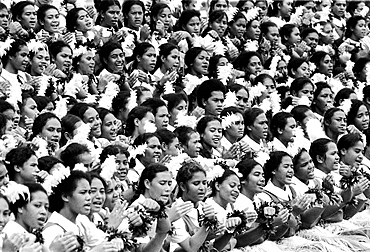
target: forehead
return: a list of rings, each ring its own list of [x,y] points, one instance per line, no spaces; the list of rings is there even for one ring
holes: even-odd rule
[[[52,118],[50,119],[46,122],[46,126],[53,126],[60,127],[61,125],[61,123],[56,118]]]
[[[311,158],[307,151],[303,151],[301,155],[299,160],[301,164],[302,163],[307,162],[307,161],[311,160]]]
[[[235,183],[239,184],[240,183],[240,179],[237,177],[239,176],[237,176],[233,174],[233,175],[228,176],[225,180],[224,182],[231,183]]]
[[[287,156],[284,156],[281,161],[281,164],[292,164],[292,160],[291,157]]]
[[[37,105],[35,101],[31,98],[28,98],[26,101],[25,106],[28,106]]]
[[[104,121],[114,121],[116,119],[114,115],[111,113],[109,113],[105,116]]]
[[[84,117],[90,118],[88,117],[94,117],[98,114],[96,110],[93,108],[89,107],[86,111],[85,110]]]
[[[204,180],[206,179],[205,172],[197,171],[199,172],[196,172],[193,174],[191,179],[190,180],[190,181],[195,180]]]
[[[149,47],[144,54],[155,54],[155,49],[153,47]]]
[[[224,93],[221,91],[212,91],[210,95],[210,98],[214,98],[223,99],[224,97]]]
[[[78,11],[78,17],[79,17],[83,15],[88,15],[87,11],[83,10],[79,10],[81,11]]]
[[[313,90],[314,89],[313,84],[309,83],[307,83],[303,86],[302,90]]]
[[[322,95],[327,94],[331,94],[332,92],[330,88],[325,88],[321,90],[320,94]]]
[[[57,9],[51,8],[46,11],[45,12],[45,16],[50,15],[56,15],[60,13],[56,10]]]
[[[162,171],[164,172],[160,172],[156,173],[156,177],[154,179],[162,181],[160,180],[172,180],[172,177],[170,172],[168,171]]]
[[[93,178],[91,182],[91,187],[97,187],[101,188],[104,187],[102,182],[101,180],[97,178]]]
[[[150,145],[159,145],[160,143],[159,139],[156,137],[154,136],[148,139],[147,140],[147,144]]]
[[[36,191],[36,192],[31,193],[31,201],[40,201],[49,202],[47,194],[43,193],[45,192],[40,191]]]
[[[338,150],[336,144],[332,142],[329,142],[327,145],[327,152],[339,151]]]
[[[130,11],[133,12],[138,12],[142,11],[142,9],[140,5],[133,5],[132,7],[131,5]]]
[[[261,62],[260,61],[260,59],[256,56],[252,56],[249,61],[251,63]]]
[[[317,40],[319,36],[316,32],[311,32],[313,33],[309,33],[307,36],[307,38],[317,38]]]
[[[72,54],[71,49],[70,48],[65,46],[66,47],[61,48],[61,51],[58,53]]]
[[[23,8],[23,12],[34,11],[35,11],[35,7],[32,5],[28,5]],[[3,10],[0,11],[1,13],[2,11]]]
[[[345,117],[345,115],[343,111],[336,111],[333,115],[333,117],[337,118],[340,117]]]
[[[108,11],[120,11],[120,7],[117,5],[112,5],[114,6],[110,6],[108,9]]]
[[[191,132],[190,138],[189,136],[190,140],[196,141],[194,140],[200,140],[200,136],[198,132],[193,132],[192,134]]]
[[[110,55],[119,54],[123,53],[122,50],[117,48],[117,49],[112,50],[110,54]]]
[[[207,128],[213,128],[211,127],[219,128],[221,127],[221,123],[217,120],[213,120],[215,121],[211,121],[207,123]]]
[[[237,95],[241,96],[248,97],[248,92],[243,88],[241,89],[237,92]]]
[[[157,109],[157,113],[168,113],[168,110],[166,106],[162,106]]]

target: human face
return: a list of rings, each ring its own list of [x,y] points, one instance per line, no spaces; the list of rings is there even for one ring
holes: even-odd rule
[[[304,96],[308,97],[308,98],[312,103],[313,98],[314,88],[312,83],[307,83],[302,89],[298,91],[297,96],[298,97],[300,98]]]
[[[204,143],[214,148],[216,148],[220,146],[220,142],[222,135],[222,128],[221,123],[217,120],[212,121],[208,122],[207,126],[204,132],[204,133],[201,134],[202,139]]]
[[[227,0],[218,0],[214,6],[214,7],[213,11],[218,10],[226,11],[228,7],[228,5],[226,1]]]
[[[295,176],[303,182],[306,183],[310,180],[314,179],[314,168],[315,168],[312,160],[310,156],[307,151],[303,151],[297,164],[296,163],[295,172]]]
[[[310,33],[309,33],[304,40],[306,42],[307,46],[311,47],[311,49],[315,49],[317,47],[318,43],[319,37],[318,33],[314,32]]]
[[[246,69],[250,74],[257,75],[261,72],[263,68],[261,62],[261,60],[256,56],[252,56],[249,61],[247,65],[247,69]]]
[[[155,122],[157,129],[167,128],[167,127],[169,123],[169,115],[168,110],[166,106],[162,106],[157,109],[157,112],[155,116]]]
[[[320,39],[323,44],[333,44],[334,42],[334,36],[332,24],[328,23],[323,26],[323,30],[321,34]]]
[[[275,92],[276,92],[276,87],[274,82],[271,78],[267,78],[263,81],[263,85],[267,88],[266,89],[264,92],[264,96],[266,97],[270,97],[271,94]]]
[[[273,44],[277,44],[279,40],[279,36],[280,37],[278,28],[275,26],[270,26],[269,28],[268,26],[268,31],[265,36],[267,40],[268,40]]]
[[[116,202],[119,198],[120,191],[119,187],[114,179],[110,180],[107,185],[106,195],[106,199],[104,203],[104,207],[106,207],[111,211],[112,211],[114,207]]]
[[[138,57],[138,68],[145,71],[145,72],[149,72],[153,70],[154,70],[156,63],[156,53],[153,47],[151,47],[140,57]]]
[[[212,30],[216,31],[220,38],[221,37],[224,35],[224,34],[226,30],[227,26],[227,18],[225,15],[221,20],[217,20],[215,21],[210,25]]]
[[[183,146],[184,150],[185,153],[189,155],[189,157],[194,158],[198,157],[199,153],[201,148],[200,137],[199,133],[195,132],[194,132],[189,136],[189,140],[186,146]]]
[[[205,102],[204,100],[205,109],[205,113],[208,115],[212,115],[219,116],[222,111],[223,107],[224,97],[224,93],[221,91],[213,91],[212,90],[211,95]]]
[[[99,212],[102,208],[106,198],[106,194],[104,186],[101,180],[97,178],[93,178],[91,182],[91,194],[90,192],[91,198],[91,213],[99,213]]]
[[[258,1],[255,5],[255,6],[260,8],[259,12],[259,16],[262,18],[266,16],[267,14],[267,6],[265,1]]]
[[[315,101],[315,107],[318,111],[321,114],[325,114],[323,113],[329,109],[329,108],[333,107],[333,94],[330,88],[323,88],[320,93],[317,97]]]
[[[261,31],[260,28],[260,24],[258,20],[253,20],[250,24],[246,29],[245,36],[247,39],[258,40],[260,36]]]
[[[261,114],[257,116],[252,126],[247,126],[249,134],[249,136],[256,140],[258,140],[265,139],[267,136],[268,128],[267,119],[265,115],[266,114]]]
[[[171,12],[169,8],[165,8],[156,16],[158,17],[154,18],[154,21],[159,21],[163,22],[164,26],[164,29],[167,30],[170,28],[172,20],[172,16]]]
[[[330,8],[331,4],[331,0],[322,0],[320,4],[317,4],[317,11],[322,11],[324,7],[325,8],[329,6]]]
[[[43,27],[43,29],[52,34],[60,32],[59,31],[59,27],[60,23],[59,18],[59,13],[56,9],[52,8],[50,9],[49,9],[45,12],[45,16],[44,20],[40,21],[40,22]]]
[[[193,71],[197,74],[204,75],[208,73],[209,60],[210,58],[209,54],[205,51],[201,51],[197,56],[194,61],[193,65],[191,66]]]
[[[110,141],[115,141],[117,136],[118,125],[118,121],[113,114],[110,113],[105,116],[103,121],[101,125],[101,136],[99,137],[107,139]]]
[[[83,116],[83,121],[91,127],[91,129],[90,134],[94,137],[100,137],[101,133],[101,125],[102,123],[100,118],[97,112],[94,108],[90,107],[89,107],[86,111]]]
[[[52,118],[47,121],[40,134],[40,137],[44,138],[48,141],[54,142],[57,143],[60,141],[61,136],[61,132],[62,130],[60,121],[55,118]]]
[[[243,88],[236,93],[237,102],[236,106],[243,111],[246,110],[249,104],[249,95],[247,91]]]
[[[256,165],[251,171],[246,181],[242,182],[244,192],[245,191],[253,192],[253,194],[261,193],[262,192],[265,185],[264,171],[261,165]]]
[[[163,153],[164,155],[177,156],[179,155],[179,151],[180,147],[179,141],[177,137],[176,137],[164,148]]]
[[[293,6],[293,0],[283,0],[281,4],[280,3],[280,7],[279,11],[281,16],[284,17],[289,17],[291,15],[293,7],[292,4]]]
[[[148,112],[141,120],[137,119],[138,120],[137,125],[138,129],[138,133],[141,134],[146,133],[145,128],[144,128],[146,123],[155,123],[155,119],[153,114],[150,112]]]
[[[10,56],[9,59],[10,62],[9,63],[16,69],[20,71],[25,71],[30,62],[29,55],[29,50],[27,46],[21,46],[19,51],[13,56]]]
[[[41,191],[36,191],[31,194],[31,201],[25,206],[21,209],[23,210],[21,216],[22,221],[28,230],[30,231],[33,229],[38,229],[43,227],[46,222],[49,205],[48,195]]]
[[[298,67],[296,71],[293,70],[293,73],[295,78],[304,77],[309,78],[310,72],[308,63],[305,62],[303,63]]]
[[[145,151],[145,154],[141,160],[144,163],[148,165],[152,163],[158,163],[162,153],[161,143],[157,137],[152,137],[147,140],[147,147]]]
[[[292,45],[300,42],[301,39],[299,30],[296,26],[292,31],[290,35],[287,40],[288,44],[291,44]]]
[[[246,31],[246,23],[247,23],[245,18],[238,18],[230,27],[230,33],[234,36],[238,38],[243,38],[244,35]]]
[[[7,185],[9,181],[9,177],[8,172],[5,165],[0,165],[0,188]]]
[[[164,171],[162,172],[158,172],[155,177],[152,181],[147,180],[145,181],[146,191],[145,193],[147,197],[161,202],[166,203],[168,202],[172,187],[171,188],[172,182],[172,177],[170,172],[168,171]]]
[[[222,200],[223,201],[229,203],[235,203],[236,200],[239,195],[240,189],[240,182],[239,178],[235,175],[232,175],[228,177],[220,184],[219,185],[218,192],[220,197]]]
[[[50,64],[50,57],[48,51],[44,49],[40,49],[34,56],[32,59],[31,64],[32,72],[36,75],[42,75],[42,74],[47,66]]]
[[[207,190],[207,181],[206,176],[204,172],[199,171],[195,173],[194,173],[191,179],[184,184],[180,184],[180,187],[183,192],[183,197],[184,201],[190,201],[193,203],[197,203],[205,198]]]
[[[346,6],[346,0],[335,0],[335,2],[332,6],[332,8],[333,14],[339,17],[344,17]]]
[[[355,40],[359,40],[365,37],[366,33],[366,25],[365,20],[359,20],[356,25],[354,29],[352,31],[352,36]]]
[[[55,59],[55,63],[57,67],[57,68],[65,73],[69,73],[72,63],[72,52],[70,48],[68,47],[63,47],[60,52],[56,55]]]
[[[20,20],[19,20],[23,28],[27,29],[26,30],[30,29],[34,29],[36,25],[36,20],[37,22],[35,7],[32,5],[26,5],[28,6],[24,7]]]
[[[361,15],[361,13],[365,7],[366,6],[365,2],[359,2],[356,9],[354,11],[354,15]]]
[[[362,141],[358,141],[355,145],[347,149],[344,149],[340,150],[341,156],[341,161],[345,164],[351,166],[355,166],[356,168],[362,163],[363,157],[364,145]]]
[[[246,11],[247,11],[253,8],[254,7],[254,3],[251,1],[246,1],[242,7],[241,10]]]
[[[292,183],[292,179],[294,175],[293,163],[291,157],[287,156],[284,156],[281,161],[281,162],[278,167],[274,172],[275,172],[273,175],[272,181],[279,185],[283,186],[288,185]]]
[[[67,201],[64,202],[68,204],[68,205],[72,213],[77,214],[87,215],[90,213],[91,207],[91,201],[90,190],[91,188],[89,182],[85,179],[81,179],[76,182],[77,183],[77,187],[76,188],[72,193],[72,195],[69,195],[65,196]]]
[[[189,33],[191,35],[196,34],[194,35],[199,35],[200,31],[200,18],[197,16],[195,16],[191,18],[183,29]]]
[[[163,57],[162,55],[162,61],[165,67],[165,69],[170,70],[174,70],[178,68],[179,66],[180,59],[180,55],[178,49],[173,49],[167,57]]]
[[[331,142],[330,141],[327,145],[327,150],[322,161],[320,161],[320,168],[326,173],[328,173],[334,170],[338,170],[340,165],[340,159],[337,147],[335,143]]]
[[[284,142],[293,142],[294,140],[295,135],[296,123],[295,119],[292,117],[288,118],[287,117],[287,122],[284,128],[281,132],[279,138]]]
[[[106,69],[112,73],[118,73],[120,74],[123,70],[125,64],[125,60],[124,58],[125,56],[122,50],[120,49],[114,49],[109,55],[106,61],[107,67],[109,69]]]
[[[83,164],[84,166],[87,170],[91,170],[93,162],[92,156],[90,152],[85,152],[83,153],[78,156],[79,163]]]
[[[362,132],[367,129],[369,128],[369,112],[366,106],[365,105],[361,105],[354,120],[354,125]]]
[[[118,179],[122,181],[125,180],[128,172],[129,165],[127,157],[125,154],[117,154],[116,157],[117,170],[115,174],[115,175]]]
[[[128,13],[127,19],[128,21],[128,27],[130,28],[137,29],[141,26],[143,22],[144,14],[143,10],[140,5],[133,5]]]
[[[37,109],[37,105],[35,101],[31,98],[28,98],[26,101],[26,102],[23,107],[22,117],[27,118],[35,120],[36,117],[38,116],[39,112]]]
[[[182,114],[186,115],[187,113],[187,105],[186,101],[182,100],[181,100],[179,104],[175,107],[174,107],[170,113],[170,119],[172,122],[172,123],[176,121],[178,114]]]
[[[0,27],[1,27],[6,30],[8,29],[9,23],[9,11],[8,13],[7,9],[1,9],[0,12]]]
[[[2,231],[4,227],[8,222],[10,218],[11,211],[9,209],[9,205],[7,201],[3,198],[0,198],[0,231]]]
[[[345,133],[347,125],[347,120],[346,116],[343,111],[338,111],[334,113],[332,117],[329,126],[328,124],[328,129],[333,132],[339,135]]]
[[[111,6],[110,6],[106,12],[102,14],[102,26],[107,27],[118,27],[118,21],[120,13],[120,9],[119,6],[115,5]]]
[[[95,63],[95,54],[91,51],[87,51],[86,53],[81,56],[78,66],[78,69],[82,74],[87,75],[92,74],[94,73]]]
[[[80,31],[84,33],[92,29],[93,25],[92,19],[88,13],[84,10],[80,10],[77,15],[78,16],[76,22],[76,30]]]
[[[278,63],[277,68],[276,67],[277,72],[284,76],[288,75],[287,74],[287,64],[284,60],[280,60]]]
[[[238,120],[233,122],[230,127],[227,128],[225,134],[231,136],[231,137],[239,139],[243,137],[244,133],[244,128],[245,130],[244,123],[244,119],[242,114],[238,113],[234,114],[238,117]]]

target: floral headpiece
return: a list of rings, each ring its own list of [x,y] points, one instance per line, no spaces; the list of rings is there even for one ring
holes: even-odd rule
[[[14,41],[14,39],[8,38],[3,42],[0,42],[0,57],[3,57],[9,50],[11,46],[11,45]]]
[[[101,97],[99,101],[99,107],[106,108],[106,109],[111,110],[112,108],[112,102],[113,100],[117,95],[119,91],[119,88],[117,84],[113,82],[108,82],[108,83],[106,86],[104,93]]]
[[[258,17],[261,10],[262,9],[258,7],[254,7],[250,9],[246,12],[244,11],[242,12],[246,19],[247,23],[248,23],[253,20],[257,18]]]
[[[130,111],[137,106],[138,106],[137,103],[137,95],[136,91],[131,89],[130,92],[130,97],[128,98],[128,102],[126,106],[127,110]]]
[[[0,190],[3,195],[6,196],[9,201],[10,202],[14,204],[16,201],[22,198],[23,200],[28,201],[30,200],[30,193],[28,187],[24,185],[16,183],[15,181],[9,181],[9,183],[5,186],[1,187],[1,189]]]
[[[230,170],[234,172],[239,178],[242,178],[243,176],[239,171],[237,168],[232,168],[228,166],[225,160],[217,160],[214,162],[214,166],[206,171],[207,175],[207,180],[208,182],[212,182],[219,178],[223,176],[226,170]]]
[[[44,49],[47,50],[48,48],[46,44],[39,41],[35,39],[31,39],[27,44],[27,46],[30,52],[31,51],[35,53],[39,51],[40,49]]]
[[[84,172],[88,172],[88,170],[85,166],[85,165],[81,163],[77,163],[77,165],[76,163],[73,169],[73,171],[77,171],[76,170]]]
[[[185,126],[192,127],[190,128],[195,129],[197,122],[197,118],[195,116],[191,116],[187,115],[184,113],[179,113],[177,116],[175,123],[175,127]]]
[[[93,48],[91,48],[87,46],[83,45],[79,45],[78,47],[73,48],[73,56],[71,57],[76,58],[87,53],[89,51],[90,51],[94,54],[96,54],[96,50]]]
[[[232,113],[231,113],[227,115],[222,117],[221,120],[222,118],[222,127],[225,131],[228,128],[237,121],[239,120],[239,118],[236,114]]]
[[[232,64],[229,63],[224,66],[218,66],[217,69],[217,75],[219,80],[225,85],[227,85],[227,81],[231,76],[233,68]]]
[[[59,163],[54,166],[56,169],[50,175],[45,178],[45,180],[42,185],[49,195],[51,195],[53,192],[53,188],[57,187],[63,180],[70,176],[70,169],[65,167],[63,164]]]
[[[0,140],[0,160],[5,160],[6,154],[11,150],[15,148],[19,145],[19,143],[13,135],[10,135],[6,134],[2,136]]]
[[[264,85],[260,82],[258,82],[256,86],[254,86],[250,87],[249,92],[249,100],[252,101],[256,98],[261,96],[266,90],[266,86]]]
[[[130,152],[130,158],[135,158],[140,155],[144,155],[146,150],[148,147],[148,146],[145,142],[145,144],[140,145],[136,147],[132,147],[128,148],[130,149],[129,154]]]
[[[101,166],[101,171],[100,176],[106,181],[110,181],[117,170],[116,157],[113,155],[108,155],[108,156]]]
[[[228,107],[236,106],[237,102],[237,98],[235,92],[230,91],[225,94],[225,99],[223,105],[225,108]]]
[[[157,129],[156,125],[154,123],[150,122],[146,122],[144,125],[144,129],[145,133],[154,133]]]
[[[279,55],[275,55],[272,59],[270,65],[270,74],[273,78],[276,74],[279,61],[283,61],[282,60],[286,62],[287,64],[290,60],[290,56],[286,55],[281,56]]]
[[[352,103],[351,99],[344,99],[341,103],[339,107],[339,108],[343,110],[346,115],[348,115],[349,110],[350,111],[352,104]]]

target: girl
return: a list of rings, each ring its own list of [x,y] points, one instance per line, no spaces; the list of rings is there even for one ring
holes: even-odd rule
[[[93,28],[93,19],[91,18],[89,13],[83,8],[74,8],[70,10],[69,10],[66,17],[66,25],[67,31],[72,32],[74,33],[76,37],[76,41],[78,41],[83,44],[87,43],[88,42],[92,42],[96,45],[98,42],[97,36],[94,29]]]
[[[237,100],[236,107],[242,111],[243,112],[247,110],[250,105],[249,100],[249,92],[247,88],[241,85],[237,84],[232,84],[228,86],[229,90],[230,91],[235,93]]]
[[[118,30],[122,25],[119,20],[119,18],[121,7],[119,1],[113,0],[108,0],[110,1],[105,1],[100,4],[99,5],[99,14],[96,20],[96,24],[97,24],[94,28],[94,30],[96,30],[98,34],[101,34],[102,40],[103,43],[107,42]]]
[[[229,22],[228,27],[228,35],[233,44],[239,49],[239,52],[241,52],[243,48],[244,44],[244,35],[255,38],[258,34],[258,36],[260,35],[256,32],[255,34],[247,33],[246,32],[247,29],[256,25],[256,23],[252,24],[248,23],[247,22],[246,18],[242,12],[237,12],[234,16]],[[259,29],[259,24],[257,20],[256,21],[258,24],[258,28],[255,30]]]
[[[339,141],[338,140],[339,135],[343,134],[346,132],[347,124],[347,118],[345,114],[342,109],[338,108],[332,108],[328,110],[327,110],[324,116],[324,122],[323,120],[324,126],[325,135],[335,142]]]
[[[54,6],[49,4],[45,4],[41,6],[40,6],[37,12],[37,19],[39,27],[39,31],[37,35],[43,43],[44,42],[55,41],[60,38],[62,37],[60,29],[60,18],[59,20],[60,15],[58,9]]]
[[[179,115],[187,115],[188,113],[188,97],[183,93],[170,93],[172,94],[167,94],[163,96],[163,99],[167,101],[167,106],[170,117],[169,118],[169,123],[171,126],[175,126],[175,123]]]
[[[28,73],[32,76],[42,76],[44,72],[50,64],[50,58],[49,51],[47,45],[43,43],[39,43],[35,42],[37,46],[31,47],[32,43],[29,43],[30,55],[30,67]]]
[[[288,75],[292,78],[292,80],[297,78],[304,77],[309,78],[310,76],[310,71],[309,66],[307,61],[301,58],[298,58],[292,57],[289,62],[287,66]]]
[[[248,52],[244,51],[237,57],[233,63],[234,68],[238,70],[246,72],[245,73],[245,80],[248,82],[252,83],[256,77],[260,74],[263,69],[262,63],[262,59],[259,53],[255,52]]]
[[[37,116],[38,116],[39,112],[37,109],[37,105],[30,95],[26,93],[25,92],[22,96],[22,103],[20,108],[21,114],[20,120],[19,123],[19,127],[16,129],[16,133],[26,139],[29,139],[33,123]]]
[[[349,125],[353,125],[362,133],[369,128],[369,112],[367,108],[363,102],[359,100],[351,100],[352,104],[347,116],[347,124]]]
[[[44,139],[49,142],[59,145],[59,142],[61,138],[61,131],[62,131],[60,119],[56,116],[49,112],[47,112],[42,114],[36,118],[33,125],[32,130],[33,133],[31,138],[38,136]]]
[[[118,121],[110,111],[104,108],[98,108],[97,111],[99,115],[99,117],[102,123],[101,124],[101,133],[100,138],[103,138],[106,143],[107,144],[112,141],[116,141],[118,131],[120,126]],[[109,141],[107,143],[106,139],[107,140]]]
[[[171,83],[175,81],[177,76],[177,71],[179,67],[180,61],[180,54],[177,46],[173,44],[169,43],[164,43],[166,44],[162,44],[159,48],[159,56],[157,62],[157,66],[159,62],[159,68],[154,72],[153,76],[156,82],[160,82],[159,83],[162,87],[167,81]]]
[[[62,118],[61,121],[61,125],[62,129],[60,145],[63,146],[68,142],[66,141],[72,140],[73,138],[77,133],[78,129],[83,123],[83,121],[77,116],[70,114],[68,114]]]
[[[251,108],[244,113],[245,131],[245,135],[241,141],[247,144],[251,147],[252,151],[257,152],[264,149],[264,141],[267,137],[268,131],[268,122],[265,114],[263,110],[258,108]]]
[[[294,49],[300,41],[301,40],[300,33],[299,29],[293,24],[285,24],[284,26],[280,28],[280,32],[281,40],[282,44],[286,47],[285,51],[287,55],[297,57],[301,56],[297,53],[303,54],[305,52],[298,52]]]
[[[73,170],[76,164],[83,164],[86,168],[87,170],[91,170],[92,166],[92,156],[90,151],[87,146],[77,143],[70,143],[60,154],[60,158],[63,162],[66,167],[69,167],[69,169]]]
[[[132,138],[128,141],[131,143],[140,135],[144,133],[147,131],[145,127],[148,127],[144,125],[147,125],[154,124],[155,120],[154,116],[150,109],[147,107],[142,106],[138,106],[131,110],[128,116],[126,124],[126,136],[130,137]]]
[[[286,107],[287,106],[292,105],[293,107],[297,105],[301,105],[300,103],[310,106],[312,102],[315,87],[313,83],[312,83],[310,79],[303,77],[301,77],[296,79],[291,83],[290,90],[291,98],[289,97],[283,102],[286,103],[282,105],[282,107]]]
[[[21,1],[23,2],[19,2],[13,6],[12,6],[11,10],[12,14],[13,24],[17,26],[20,25],[22,29],[18,30],[15,31],[17,31],[14,35],[19,38],[26,39],[24,40],[34,39],[35,37],[34,28],[35,30],[37,20],[36,17],[36,12],[34,4],[31,2],[25,1]]]
[[[223,127],[223,136],[221,140],[221,147],[227,150],[231,149],[235,143],[236,143],[243,137],[245,129],[244,124],[244,120],[243,115],[241,111],[235,107],[229,107],[225,109],[221,112],[220,116],[226,127]]]
[[[315,73],[322,74],[326,76],[331,77],[333,73],[333,61],[330,55],[327,53],[323,51],[318,51],[313,54],[310,60],[310,62],[314,63],[316,65],[316,69]]]
[[[221,120],[214,116],[205,116],[200,119],[197,125],[197,130],[200,135],[201,139],[201,143],[203,148],[201,150],[200,155],[206,158],[215,158],[220,157],[224,153],[219,153],[216,149],[220,147],[222,135],[222,131]]]
[[[313,95],[312,106],[311,104],[312,111],[322,118],[324,114],[328,109],[332,107],[334,102],[332,89],[331,88],[327,83],[323,82],[320,82],[316,83],[316,88]]]

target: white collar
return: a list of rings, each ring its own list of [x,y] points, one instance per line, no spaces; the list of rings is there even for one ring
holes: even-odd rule
[[[253,151],[257,152],[263,148],[264,147],[263,144],[262,140],[260,140],[260,143],[258,143],[253,140],[246,134],[242,139],[241,141],[246,143],[247,144],[251,147]]]
[[[62,228],[67,232],[72,232],[77,235],[79,235],[79,230],[77,225],[66,218],[57,212],[53,212],[50,217],[47,223],[53,223],[58,225]]]
[[[274,195],[281,201],[290,201],[293,199],[293,195],[291,189],[289,185],[286,185],[284,190],[276,186],[269,180],[265,187],[264,186],[264,190]]]

